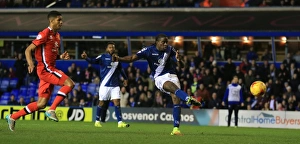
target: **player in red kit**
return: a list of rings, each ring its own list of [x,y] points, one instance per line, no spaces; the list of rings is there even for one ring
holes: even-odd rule
[[[60,35],[57,31],[61,28],[62,24],[62,15],[56,11],[52,11],[48,13],[49,27],[40,32],[36,38],[27,48],[25,52],[26,58],[28,65],[28,72],[31,73],[33,72],[35,66],[33,61],[31,52],[35,50],[35,58],[37,61],[37,73],[40,80],[38,91],[38,101],[30,103],[24,108],[15,113],[5,116],[10,130],[14,132],[15,126],[15,120],[16,120],[23,116],[34,112],[40,109],[44,109],[50,97],[55,84],[56,85],[62,86],[58,92],[56,97],[50,108],[44,114],[50,119],[57,122],[59,120],[56,116],[55,110],[59,103],[63,101],[67,94],[72,90],[74,86],[74,82],[65,74],[61,70],[56,69],[55,64],[58,57],[61,59],[69,59],[69,53],[65,52],[59,56],[60,39]]]

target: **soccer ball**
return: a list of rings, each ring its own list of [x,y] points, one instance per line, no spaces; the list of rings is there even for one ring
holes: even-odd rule
[[[264,95],[266,91],[266,87],[265,83],[264,83],[261,81],[256,81],[252,83],[250,87],[250,91],[252,95],[257,96],[259,96]]]

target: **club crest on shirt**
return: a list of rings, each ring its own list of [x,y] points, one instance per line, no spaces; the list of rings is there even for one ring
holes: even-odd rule
[[[59,47],[58,42],[55,42],[55,47]]]
[[[35,38],[38,40],[40,40],[42,37],[42,35],[38,34],[39,35]]]

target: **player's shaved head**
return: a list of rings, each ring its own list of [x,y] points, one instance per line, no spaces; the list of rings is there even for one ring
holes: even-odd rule
[[[162,38],[166,38],[168,36],[164,34],[158,34],[155,39],[155,41],[158,41]]]
[[[48,14],[47,19],[48,17],[48,21],[49,20],[53,18],[57,18],[55,17],[60,16],[63,15],[57,11],[50,11]]]

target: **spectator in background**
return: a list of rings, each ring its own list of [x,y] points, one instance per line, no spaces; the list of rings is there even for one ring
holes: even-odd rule
[[[212,7],[213,5],[213,3],[209,0],[202,0],[204,1],[200,3],[200,6],[203,7]]]
[[[1,62],[0,63],[0,78],[6,77],[7,75],[7,69],[3,66]]]
[[[268,61],[272,61],[273,59],[272,54],[270,53],[268,48],[266,48],[263,53],[262,58],[261,56],[261,61],[266,61],[264,60]]]
[[[287,52],[286,57],[283,61],[282,63],[285,67],[289,69],[291,64],[294,63],[292,64],[296,65],[296,62],[294,58],[290,56],[292,55],[289,53],[288,54]]]
[[[23,106],[27,105],[24,99],[25,98],[21,96],[19,99],[18,104],[18,105]]]
[[[10,97],[10,99],[7,104],[8,105],[19,105],[19,104],[15,98],[15,95],[12,94]]]
[[[77,90],[77,96],[78,100],[82,99],[86,99],[86,92],[83,90],[81,85],[78,85]]]
[[[148,104],[148,99],[146,93],[142,92],[143,93],[140,93],[139,99],[137,103],[137,107],[150,107]]]
[[[93,97],[92,93],[87,93],[87,96],[85,102],[86,102],[86,106],[90,107],[93,106]]]
[[[250,47],[249,52],[247,54],[247,58],[248,62],[252,60],[257,60],[258,56],[256,52],[255,52],[253,47]]]
[[[261,4],[260,3],[259,7],[267,7],[268,5],[266,1],[267,0],[263,0]]]
[[[215,46],[214,46],[212,42],[208,42],[208,43],[204,45],[204,51],[203,58],[204,56],[205,60],[209,60],[210,56],[213,56],[213,51]]]
[[[231,58],[229,58],[228,57],[227,62],[224,66],[224,77],[225,75],[224,80],[226,82],[231,80],[235,71],[236,66],[235,66],[234,62],[233,64]]]
[[[85,107],[86,105],[86,103],[84,99],[80,99],[79,103],[79,107]]]
[[[241,72],[245,74],[246,74],[249,69],[250,65],[249,67],[249,63],[246,58],[242,58],[241,60],[242,60],[241,64],[239,65],[240,69]]]
[[[79,107],[77,106],[79,106],[79,102],[77,97],[73,97],[71,100],[70,104],[68,105],[73,106]]]
[[[79,83],[80,83],[84,82],[85,78],[84,76],[84,72],[80,70],[82,69],[78,66],[77,65],[76,69],[74,82]]]
[[[128,104],[129,100],[129,93],[127,92],[125,87],[123,87],[121,88],[120,97],[121,97],[120,102],[120,107],[126,107],[130,104]]]
[[[166,105],[163,100],[162,92],[158,90],[156,90],[155,93],[155,95],[153,107],[166,107]]]
[[[217,97],[217,93],[213,92],[215,93],[212,93],[212,97],[208,104],[208,108],[213,109],[219,109],[221,105],[220,102],[220,101]]]
[[[23,82],[27,72],[26,64],[27,64],[25,60],[23,58],[22,53],[19,53],[17,59],[14,64],[14,66],[16,69],[16,76],[18,79],[17,89],[18,87],[19,89],[22,84],[23,86]]]
[[[12,67],[10,69],[9,67],[8,73],[8,77],[11,78],[15,78],[16,77],[15,72]],[[19,86],[20,88],[20,85]]]

